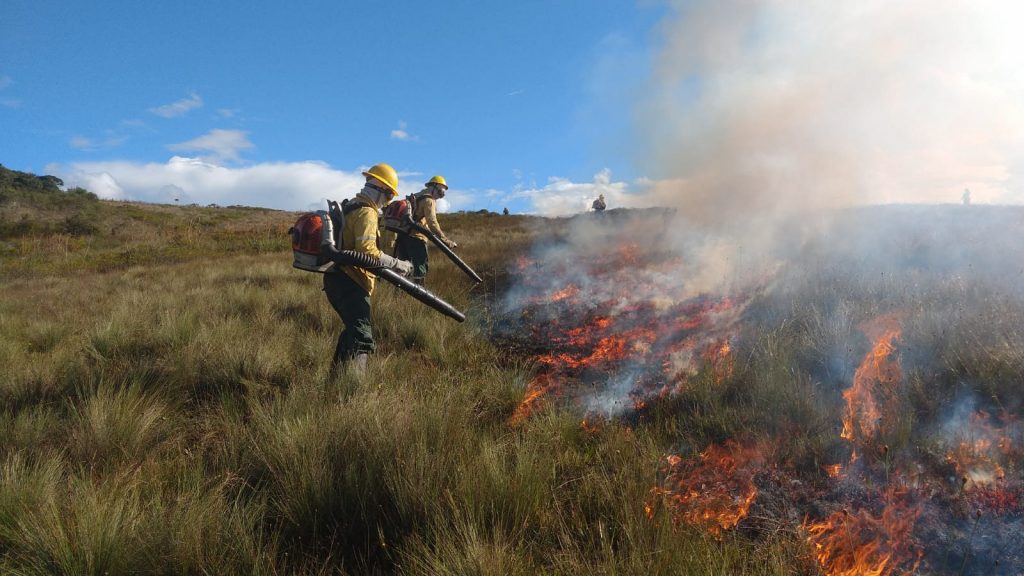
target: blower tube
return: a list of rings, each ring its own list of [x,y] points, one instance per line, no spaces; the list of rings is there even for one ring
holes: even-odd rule
[[[325,244],[320,247],[337,266],[353,266],[365,269],[380,278],[394,285],[411,296],[441,313],[459,322],[465,322],[465,315],[446,302],[423,287],[407,279],[391,269],[384,267],[378,258],[365,253],[349,250],[339,250],[330,244]]]
[[[482,282],[482,278],[460,258],[430,230],[417,223],[407,216],[408,220],[406,223],[411,228],[423,234],[428,238],[441,250],[445,253],[448,258],[477,283]]]

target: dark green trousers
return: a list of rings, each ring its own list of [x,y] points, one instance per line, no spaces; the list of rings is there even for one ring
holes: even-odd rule
[[[428,255],[426,243],[409,235],[398,233],[396,245],[397,250],[396,254],[398,258],[410,261],[413,267],[411,279],[418,284],[423,284],[428,270]]]
[[[331,305],[341,318],[344,326],[338,340],[332,364],[333,366],[350,359],[359,353],[372,353],[375,348],[371,327],[371,306],[369,293],[342,271],[324,273],[324,290]]]

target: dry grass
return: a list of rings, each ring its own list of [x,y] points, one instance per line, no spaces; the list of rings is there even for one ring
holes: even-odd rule
[[[225,210],[125,205],[118,239],[16,241],[19,261],[6,260],[0,306],[0,565],[3,573],[504,574],[789,574],[810,572],[806,548],[794,530],[752,535],[733,532],[721,540],[643,511],[659,460],[669,450],[747,434],[773,438],[783,431],[797,440],[787,448],[793,461],[813,460],[835,448],[838,383],[860,356],[846,349],[861,319],[893,305],[932,310],[907,327],[908,337],[927,345],[949,382],[968,375],[983,394],[1006,395],[1024,360],[1017,302],[951,285],[915,296],[877,284],[855,287],[818,278],[793,279],[794,292],[759,304],[763,323],[743,344],[744,358],[731,378],[717,386],[703,373],[688,394],[656,405],[641,423],[608,422],[599,432],[583,431],[577,411],[552,405],[517,427],[508,422],[533,371],[528,359],[497,348],[487,339],[495,315],[493,297],[507,285],[508,263],[553,228],[548,220],[476,214],[442,215],[442,224],[486,282],[478,287],[436,253],[427,286],[468,313],[469,321],[457,325],[384,284],[374,298],[374,325],[380,346],[364,379],[347,373],[328,381],[327,366],[340,325],[320,290],[320,277],[291,269],[284,233],[294,214],[238,210],[218,221],[206,220]],[[955,326],[944,326],[940,310],[965,297],[977,303]],[[104,255],[153,249],[140,265],[105,266]],[[913,418],[890,442],[907,448],[915,437]],[[163,246],[186,247],[167,264]],[[234,239],[211,249],[208,239]],[[958,335],[955,341],[941,336],[947,327]]]

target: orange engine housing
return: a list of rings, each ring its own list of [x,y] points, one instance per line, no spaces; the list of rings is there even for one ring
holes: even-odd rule
[[[329,214],[325,210],[303,214],[289,231],[292,239],[293,260],[293,267],[303,270],[322,273],[333,267],[334,263],[328,258],[323,249],[324,243],[333,244],[333,223]]]
[[[292,242],[293,251],[316,255],[320,255],[320,247],[323,231],[323,215],[316,213],[306,213],[299,218],[291,230]]]

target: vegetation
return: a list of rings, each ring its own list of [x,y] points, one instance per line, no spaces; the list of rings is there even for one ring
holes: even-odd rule
[[[466,324],[452,323],[385,284],[374,297],[374,325],[379,347],[364,378],[348,372],[329,380],[326,371],[341,324],[320,291],[320,276],[291,269],[286,233],[296,214],[244,208],[199,208],[100,201],[86,192],[63,192],[43,182],[38,189],[4,174],[0,299],[0,572],[15,574],[193,573],[310,574],[786,574],[815,572],[805,541],[792,525],[716,536],[643,510],[665,454],[745,434],[798,439],[786,447],[793,462],[836,455],[837,370],[852,371],[859,354],[844,347],[857,336],[855,322],[895,305],[936,311],[908,328],[915,341],[929,343],[943,383],[940,395],[925,390],[923,368],[916,374],[921,410],[941,411],[943,395],[974,384],[991,397],[1007,398],[1024,361],[1017,300],[952,284],[913,296],[877,281],[857,287],[808,276],[790,279],[794,291],[763,299],[750,312],[755,323],[735,373],[719,384],[703,369],[687,393],[654,404],[639,421],[610,420],[597,429],[581,428],[578,410],[551,402],[520,424],[509,422],[535,369],[530,359],[491,340],[511,262],[539,238],[557,239],[557,230],[538,218],[484,214],[442,215],[442,224],[486,282],[472,289],[460,270],[435,255],[427,286],[469,314]],[[942,340],[938,305],[955,308],[962,297],[976,303],[954,328],[960,340]],[[912,449],[905,427],[887,439],[895,449]],[[66,225],[19,228],[10,222],[54,221],[54,215]]]

